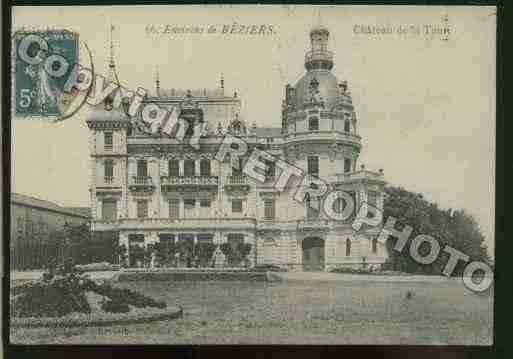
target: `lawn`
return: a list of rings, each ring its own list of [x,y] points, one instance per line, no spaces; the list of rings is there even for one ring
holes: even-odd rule
[[[253,344],[289,343],[306,344],[356,344],[491,345],[493,335],[493,291],[479,295],[467,290],[460,281],[433,283],[396,283],[358,281],[308,282],[125,282],[116,285],[137,290],[158,300],[165,300],[170,306],[181,305],[184,310],[184,318],[177,320],[122,326],[61,329],[19,329],[11,334],[12,343],[41,344],[199,344],[203,343],[234,344],[244,343]],[[411,299],[405,298],[408,290],[414,293]]]

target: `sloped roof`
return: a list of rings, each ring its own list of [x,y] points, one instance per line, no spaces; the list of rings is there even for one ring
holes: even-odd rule
[[[89,207],[63,207],[66,209],[80,214],[84,216],[85,217],[90,217],[91,215],[91,208]]]
[[[56,203],[34,197],[16,193],[11,193],[10,198],[10,202],[21,205],[57,212],[69,215],[82,217],[87,218],[91,217],[89,212],[87,216],[83,210],[77,210],[60,206]]]

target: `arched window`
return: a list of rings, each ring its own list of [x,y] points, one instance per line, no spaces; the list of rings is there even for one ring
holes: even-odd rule
[[[375,239],[372,239],[372,253],[375,253],[373,254],[377,253],[377,238],[373,238]]]
[[[310,131],[318,131],[319,129],[319,121],[317,117],[311,117],[309,120],[308,126]]]
[[[350,256],[351,252],[351,241],[348,237],[346,240],[346,256]]]

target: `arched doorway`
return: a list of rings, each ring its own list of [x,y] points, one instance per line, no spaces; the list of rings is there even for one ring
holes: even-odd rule
[[[324,240],[318,237],[309,237],[304,239],[302,243],[303,262],[303,271],[324,271]]]

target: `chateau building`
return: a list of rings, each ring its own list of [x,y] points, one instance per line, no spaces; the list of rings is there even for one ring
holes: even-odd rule
[[[110,98],[95,109],[87,122],[90,129],[91,195],[92,224],[95,231],[116,231],[119,235],[119,242],[127,248],[128,265],[135,265],[130,253],[131,248],[162,242],[212,243],[216,245],[246,243],[252,246],[247,258],[251,264],[275,264],[294,270],[330,270],[337,267],[359,268],[384,263],[388,255],[385,245],[377,241],[377,230],[371,227],[356,232],[351,225],[355,217],[354,212],[365,202],[382,210],[385,182],[382,170],[372,172],[359,165],[358,158],[362,147],[358,127],[358,121],[347,82],[338,80],[332,72],[334,64],[332,52],[328,50],[329,31],[320,25],[310,31],[311,48],[305,55],[306,72],[295,85],[286,85],[281,117],[281,127],[263,128],[255,124],[248,125],[240,115],[241,102],[237,94],[226,93],[223,78],[218,88],[193,90],[162,89],[157,76],[155,91],[145,96],[141,105],[155,104],[175,112],[190,125],[205,124],[206,129],[199,141],[199,149],[172,136],[149,134],[145,131],[140,112],[133,116],[128,115],[126,103],[115,109]],[[294,193],[312,178],[319,178],[327,182],[329,190],[343,190],[354,200],[353,214],[341,221],[331,218],[324,209],[323,200],[307,194],[302,200],[294,200]],[[249,149],[240,159],[240,166],[234,166],[230,155],[218,160],[216,154],[228,134],[243,140]],[[263,181],[249,177],[243,169],[254,148],[273,155],[264,157],[267,165]],[[290,181],[284,189],[275,186],[281,170],[277,163],[278,159],[304,170],[306,181]],[[338,199],[333,208],[337,213],[345,210],[349,202]],[[112,57],[109,78],[119,83]]]

